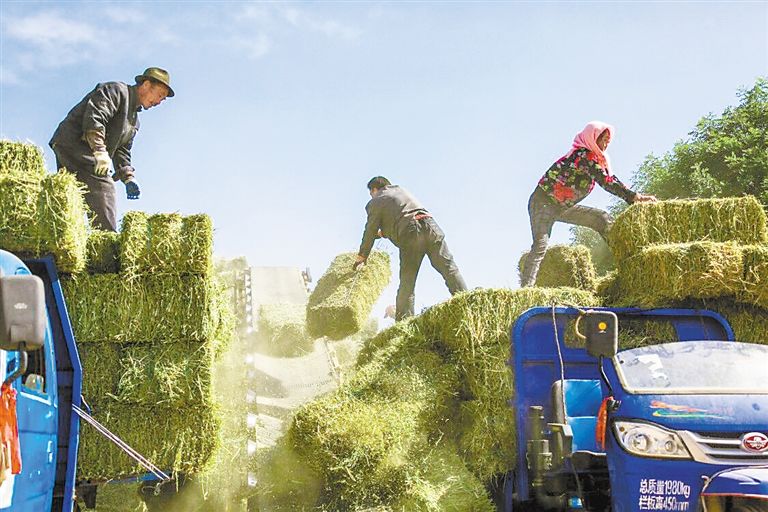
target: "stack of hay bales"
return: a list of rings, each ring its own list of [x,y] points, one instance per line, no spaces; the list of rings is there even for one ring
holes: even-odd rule
[[[205,467],[218,445],[219,415],[213,399],[211,377],[214,361],[232,335],[234,318],[223,289],[214,278],[212,262],[212,227],[209,217],[202,215],[183,217],[177,214],[147,215],[141,212],[130,212],[125,217],[120,235],[93,232],[89,239],[87,269],[101,273],[79,273],[61,279],[83,366],[83,394],[91,405],[95,418],[162,469],[190,474],[198,473]],[[79,462],[79,478],[95,480],[114,478],[144,471],[130,458],[90,427],[82,429]]]
[[[357,270],[353,270],[356,253],[343,253],[335,258],[325,273],[319,280],[308,301],[306,317],[308,334],[314,338],[325,336],[333,340],[339,340],[356,333],[364,327],[375,303],[389,282],[391,275],[389,254],[379,251],[374,251],[370,255],[366,263]]]
[[[754,197],[690,200],[676,200],[632,205],[617,218],[608,238],[617,264],[617,271],[599,282],[599,292],[609,305],[651,307],[677,306],[712,309],[721,313],[733,324],[737,339],[764,343],[768,341],[768,314],[768,233],[764,208]]]
[[[373,506],[394,510],[433,510],[490,511],[495,509],[485,489],[498,475],[514,468],[516,460],[515,416],[507,401],[512,395],[512,375],[506,363],[510,348],[510,326],[521,313],[530,307],[555,303],[594,306],[598,300],[589,292],[568,288],[532,288],[521,290],[480,290],[462,293],[414,318],[398,323],[369,340],[359,356],[357,373],[338,390],[298,409],[290,428],[273,457],[292,461],[290,467],[281,464],[272,475],[262,473],[263,493],[259,500],[277,510],[290,510],[290,503],[303,499],[293,510],[318,506],[333,510],[358,510]],[[290,468],[304,468],[293,481],[285,476]],[[302,487],[313,491],[302,495]]]
[[[539,287],[569,287],[592,291],[595,290],[597,280],[596,273],[590,251],[585,245],[553,245],[548,248],[539,268],[535,284]],[[518,269],[522,280],[523,268],[530,252],[526,251],[519,260]]]
[[[46,173],[42,152],[36,145],[0,140],[0,248],[28,257],[37,257],[53,253],[60,272],[79,272],[85,268],[88,221],[86,215],[87,210],[82,195],[81,186],[72,174],[63,171],[55,174]]]

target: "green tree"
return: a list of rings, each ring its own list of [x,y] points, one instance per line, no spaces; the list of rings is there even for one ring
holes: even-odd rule
[[[655,195],[661,199],[695,197],[720,197],[753,194],[764,204],[768,204],[768,79],[759,77],[753,89],[739,91],[740,104],[734,107],[729,107],[719,116],[710,114],[702,118],[686,140],[677,142],[671,151],[660,157],[649,154],[634,175],[634,182],[639,190]]]

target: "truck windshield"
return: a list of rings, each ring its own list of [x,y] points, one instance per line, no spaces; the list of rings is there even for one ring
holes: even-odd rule
[[[733,394],[768,394],[768,346],[744,343],[721,341],[684,341],[637,348],[620,352],[613,361],[623,387],[628,391],[637,393],[698,394],[726,393]]]

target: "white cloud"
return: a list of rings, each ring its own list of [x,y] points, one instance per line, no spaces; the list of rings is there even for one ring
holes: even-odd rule
[[[0,65],[0,84],[7,85],[16,85],[21,83],[21,82],[17,74],[12,71],[5,68],[4,66]]]
[[[33,72],[41,68],[60,68],[90,58],[95,50],[107,40],[102,31],[89,24],[83,22],[67,19],[60,13],[53,11],[45,11],[28,16],[4,20],[4,31],[8,41],[13,41],[18,45],[13,54],[15,66],[28,72]],[[5,59],[10,57],[6,51]]]
[[[239,18],[257,22],[261,24],[269,24],[274,21],[272,13],[267,7],[256,5],[246,5],[239,14]]]
[[[64,19],[60,14],[51,11],[39,13],[25,18],[7,21],[6,32],[9,37],[38,47],[67,46],[91,43],[92,44],[99,40],[97,29],[85,23]]]
[[[272,49],[272,43],[270,38],[263,32],[251,37],[237,36],[231,39],[231,44],[236,47],[244,51],[247,57],[254,60],[258,59],[266,55]]]
[[[304,10],[293,7],[281,9],[282,16],[288,23],[296,28],[319,32],[329,37],[335,37],[347,40],[357,39],[362,33],[359,29],[345,25],[335,20],[329,19],[323,19],[310,15]]]
[[[120,23],[130,23],[137,24],[146,21],[146,17],[143,12],[125,7],[112,5],[104,9],[104,16],[113,21]]]

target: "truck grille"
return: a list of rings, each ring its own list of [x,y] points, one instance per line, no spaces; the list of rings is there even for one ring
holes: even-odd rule
[[[702,432],[680,431],[678,433],[696,461],[711,464],[730,464],[755,465],[768,463],[768,450],[761,453],[748,452],[742,448],[741,438],[745,433]]]

